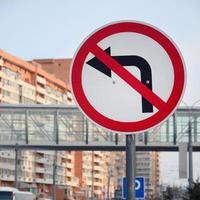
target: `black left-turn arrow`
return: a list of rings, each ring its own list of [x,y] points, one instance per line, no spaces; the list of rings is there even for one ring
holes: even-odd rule
[[[133,66],[137,67],[140,71],[141,75],[141,82],[147,87],[151,90],[152,90],[152,77],[151,68],[148,62],[143,58],[139,56],[135,55],[127,55],[123,56],[111,56],[113,59],[117,61],[120,65],[125,66]],[[86,63],[102,73],[111,78],[112,76],[111,69],[108,67],[100,60],[96,57],[95,57],[86,62]],[[142,98],[142,112],[144,113],[148,113],[153,112],[153,105],[147,100],[143,97]],[[105,50],[105,52],[109,55],[111,55],[111,49],[110,47]]]

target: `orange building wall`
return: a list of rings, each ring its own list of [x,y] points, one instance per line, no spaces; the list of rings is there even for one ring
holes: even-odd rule
[[[84,183],[82,179],[82,172],[83,168],[82,170],[83,157],[83,153],[80,151],[76,151],[75,154],[75,176],[78,177],[79,177],[80,183],[80,184],[82,187]]]
[[[54,74],[56,78],[57,78],[63,81],[68,84],[69,82],[70,65],[72,60],[73,59],[36,59],[38,60],[34,60],[34,62],[39,63],[45,71],[46,71],[51,74]]]
[[[0,57],[3,57],[5,61],[4,60],[4,65],[9,68],[16,72],[21,72],[19,73],[23,75],[21,76],[25,79],[27,78],[26,82],[30,81],[31,84],[35,85],[35,78],[32,78],[36,75],[38,75],[46,78],[49,82],[53,82],[54,84],[60,87],[67,89],[67,82],[60,80],[62,79],[56,78],[53,74],[49,74],[49,72],[45,71],[39,63],[33,62],[27,62],[21,59],[11,55],[1,50],[0,51]],[[67,74],[66,76],[68,77]]]

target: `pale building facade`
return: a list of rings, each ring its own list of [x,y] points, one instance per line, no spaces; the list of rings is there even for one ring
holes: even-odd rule
[[[27,62],[13,56],[0,50],[0,103],[19,104],[31,104],[35,103],[44,104],[71,104],[71,98],[67,96],[69,89],[67,84],[53,75],[42,69],[41,65],[35,62]],[[39,194],[40,197],[46,197],[51,196],[53,179],[53,164],[55,157],[55,153],[50,151],[23,151],[18,153],[18,164],[17,168],[18,174],[17,178],[19,183],[17,186],[23,189],[31,190]],[[74,174],[74,152],[57,152],[56,173],[56,184],[59,186],[68,186],[71,190],[71,191],[79,185],[79,180]],[[13,186],[15,178],[15,151],[0,151],[0,184],[3,186]],[[4,119],[0,116],[0,123],[6,127],[8,119]],[[40,119],[36,118],[32,119],[35,123],[39,123]],[[15,134],[15,127],[13,127],[13,138],[20,133]],[[10,127],[8,127],[9,131]]]

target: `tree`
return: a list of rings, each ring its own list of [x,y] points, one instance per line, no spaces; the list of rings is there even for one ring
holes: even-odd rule
[[[183,196],[183,200],[200,200],[200,183],[198,179],[195,183],[194,181],[191,188],[188,187],[187,190],[187,192],[185,196],[184,198]]]
[[[163,192],[163,200],[173,200],[173,195],[174,197],[173,192],[173,191],[172,187],[168,186],[167,185],[166,191]]]

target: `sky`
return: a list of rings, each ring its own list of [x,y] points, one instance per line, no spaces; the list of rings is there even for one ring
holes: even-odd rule
[[[162,0],[141,0],[137,1],[133,0],[125,0],[121,1],[113,0],[103,0],[99,1],[91,0],[70,0],[17,0],[0,0],[0,49],[26,60],[38,58],[72,58],[76,50],[85,37],[98,28],[108,23],[121,20],[135,20],[149,23],[159,28],[170,36],[177,45],[183,56],[187,72],[187,81],[185,94],[183,98],[184,104],[191,106],[200,99],[200,80],[199,76],[200,72],[200,22],[200,0]],[[200,103],[195,105],[200,105]]]
[[[191,105],[195,102],[200,99],[199,91],[200,80],[198,77],[200,73],[200,69],[198,60],[200,52],[200,23],[199,25],[200,14],[199,10],[200,6],[200,1],[196,0],[168,0],[164,1],[156,0],[139,0],[141,1],[127,0],[120,1],[112,0],[103,0],[99,1],[91,0],[75,0],[71,1],[63,0],[0,0],[0,20],[1,24],[0,41],[0,48],[12,54],[24,59],[29,60],[35,58],[71,58],[80,44],[86,36],[101,26],[114,21],[125,20],[134,20],[146,22],[158,27],[170,36],[178,46],[184,58],[187,70],[187,82],[186,91],[183,100],[187,105]]]

